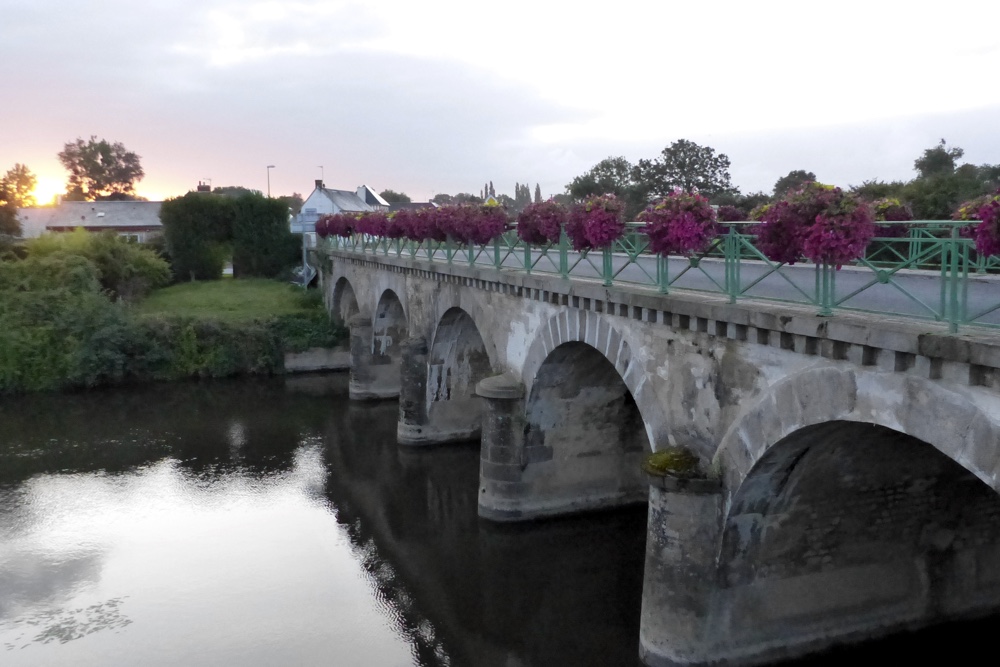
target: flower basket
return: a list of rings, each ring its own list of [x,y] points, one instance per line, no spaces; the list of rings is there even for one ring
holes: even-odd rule
[[[794,264],[804,256],[817,263],[828,263],[837,267],[861,257],[876,231],[871,207],[854,196],[843,192],[840,188],[808,182],[787,195],[784,199],[756,211],[761,224],[756,227],[758,249],[772,261]]]
[[[583,203],[575,205],[570,212],[566,225],[566,232],[572,242],[574,250],[579,251],[609,247],[624,234],[625,224],[623,220],[624,204],[612,194],[587,198]]]
[[[963,203],[952,217],[957,220],[972,220],[977,219],[981,221],[972,230],[972,236],[975,242],[977,252],[982,255],[1000,255],[1000,189],[996,194],[983,196]]]
[[[562,228],[567,222],[567,211],[564,207],[553,201],[546,202],[534,203],[525,207],[517,219],[517,231],[519,238],[528,243],[539,245],[550,243],[558,243],[561,235]]]
[[[712,240],[718,233],[715,211],[703,196],[677,190],[639,213],[638,220],[647,223],[643,229],[649,238],[650,247],[653,252],[661,255],[674,254],[688,255],[707,250]]]

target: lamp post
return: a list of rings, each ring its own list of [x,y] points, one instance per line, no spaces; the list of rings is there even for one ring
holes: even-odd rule
[[[270,190],[270,170],[275,168],[275,165],[267,165],[266,170],[267,168],[267,195],[269,199],[271,197]]]

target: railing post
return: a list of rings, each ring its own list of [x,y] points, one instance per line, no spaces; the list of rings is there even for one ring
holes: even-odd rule
[[[531,251],[530,244],[526,241],[522,241],[524,245],[523,252],[523,260],[524,268],[527,274],[530,274],[532,269],[531,255]]]
[[[603,269],[602,274],[604,286],[611,286],[613,283],[613,271],[612,250],[611,245],[607,247],[603,248]]]
[[[565,279],[569,279],[568,258],[568,238],[564,228],[561,227],[559,241],[559,266],[560,276]]]
[[[657,282],[658,292],[662,294],[667,294],[669,291],[669,260],[667,256],[661,254],[657,254]]]
[[[468,253],[468,262],[470,267],[475,264],[474,243],[470,240],[467,247]]]
[[[723,240],[723,244],[725,275],[725,284],[726,292],[729,298],[729,303],[735,303],[737,295],[739,291],[739,259],[737,255],[739,251],[738,240],[735,236],[734,226],[730,225],[729,230]]]
[[[494,265],[497,270],[500,270],[501,266],[500,249],[500,239],[504,237],[501,235],[493,239],[494,253]]]
[[[833,278],[831,273],[834,269],[826,260],[816,263],[818,295],[820,308],[819,312],[819,316],[832,316],[832,305],[834,300],[833,293]]]
[[[959,324],[964,320],[964,299],[960,299],[959,293],[960,271],[960,261],[961,241],[958,235],[958,226],[952,226],[950,237],[946,244],[948,254],[946,260],[947,266],[944,287],[947,291],[946,296],[947,303],[946,314],[950,333],[957,333]],[[945,265],[945,257],[941,263]],[[968,262],[961,262],[962,265]]]

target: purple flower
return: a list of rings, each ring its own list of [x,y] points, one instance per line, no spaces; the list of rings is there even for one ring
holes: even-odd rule
[[[716,221],[716,213],[703,196],[677,190],[658,202],[650,205],[638,215],[638,220],[647,223],[643,229],[649,238],[651,250],[661,255],[674,254],[690,254],[705,251],[719,230]]]

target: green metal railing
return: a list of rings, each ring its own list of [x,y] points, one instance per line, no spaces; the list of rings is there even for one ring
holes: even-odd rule
[[[609,248],[575,251],[564,232],[558,243],[537,245],[521,242],[513,228],[487,244],[461,244],[450,241],[414,241],[354,235],[327,239],[327,247],[357,253],[414,259],[449,265],[457,264],[599,282],[604,286],[621,285],[651,288],[664,295],[676,290],[726,295],[731,303],[741,300],[755,299],[811,305],[821,317],[845,310],[943,322],[954,332],[964,325],[1000,327],[1000,258],[978,256],[972,241],[960,232],[968,223],[944,221],[917,221],[885,225],[907,225],[906,236],[876,237],[869,246],[865,256],[842,268],[805,261],[793,265],[770,261],[756,246],[752,223],[728,223],[727,231],[713,240],[708,250],[690,257],[654,255],[640,223],[628,223],[626,233]]]

